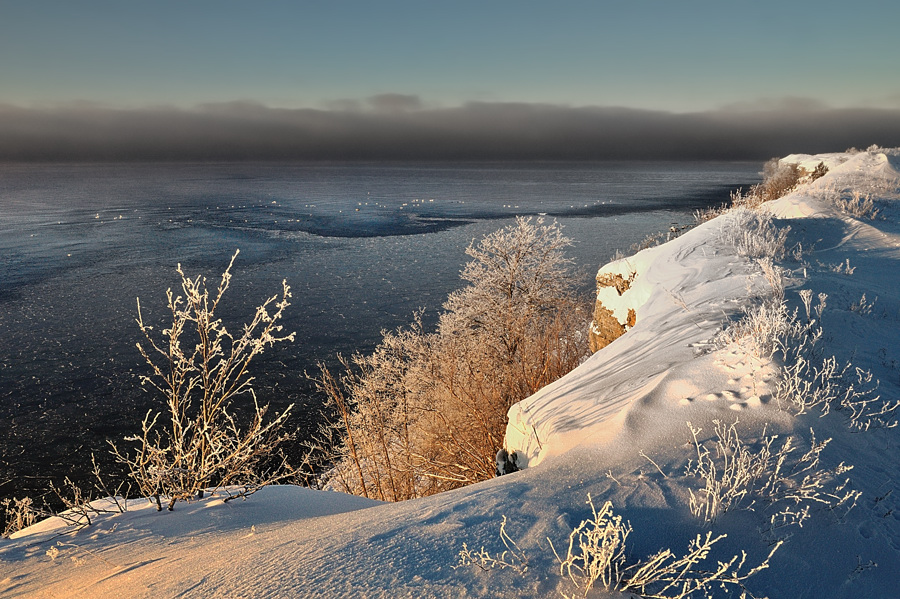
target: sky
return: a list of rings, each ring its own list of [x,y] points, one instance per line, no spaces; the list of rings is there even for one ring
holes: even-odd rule
[[[900,4],[894,1],[822,2],[592,1],[588,2],[470,1],[439,2],[357,1],[302,2],[112,1],[0,1],[0,133],[9,133],[9,119],[47,122],[80,111],[126,113],[138,118],[149,112],[174,114],[169,123],[188,113],[202,116],[248,106],[273,112],[311,110],[324,115],[345,114],[344,128],[353,126],[350,114],[413,112],[428,116],[479,105],[517,105],[570,110],[623,108],[639,113],[669,115],[840,110],[900,111],[900,73],[895,26],[900,20]]]

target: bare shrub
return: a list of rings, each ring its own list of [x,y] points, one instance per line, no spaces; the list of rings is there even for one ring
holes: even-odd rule
[[[46,516],[56,516],[62,520],[75,531],[91,525],[94,518],[99,515],[113,513],[124,513],[128,507],[128,494],[131,487],[126,481],[121,482],[115,489],[111,488],[102,474],[94,455],[90,457],[92,462],[93,485],[88,488],[84,488],[74,483],[70,478],[66,477],[61,487],[51,483],[50,489],[55,495],[58,503],[64,507],[61,511],[51,512],[48,507],[43,510]]]
[[[176,501],[202,497],[205,489],[238,485],[237,496],[250,494],[262,486],[289,477],[292,471],[277,447],[290,436],[282,429],[292,407],[266,422],[267,406],[259,406],[251,385],[250,362],[268,347],[280,341],[293,340],[293,335],[278,336],[282,329],[278,323],[291,295],[285,281],[281,294],[273,296],[258,307],[252,320],[235,337],[215,314],[228,285],[237,251],[223,274],[214,295],[209,294],[205,277],[188,278],[178,265],[183,296],[166,291],[171,322],[157,337],[152,327],[144,322],[138,301],[138,325],[146,340],[146,345],[136,344],[153,373],[142,377],[142,382],[156,390],[165,401],[165,412],[149,412],[143,421],[141,434],[125,438],[137,444],[135,453],[124,453],[113,444],[113,455],[126,466],[142,493],[155,499],[157,509],[161,509],[160,497],[167,497],[170,511]],[[243,428],[233,402],[242,396],[250,398],[249,423]]]
[[[710,597],[713,589],[730,587],[743,589],[745,580],[769,567],[769,561],[781,545],[782,541],[776,541],[765,559],[758,566],[747,568],[747,554],[743,552],[724,561],[718,561],[710,570],[701,566],[709,560],[715,544],[726,535],[713,536],[711,532],[696,536],[689,544],[686,552],[680,556],[669,549],[664,549],[642,560],[635,560],[628,552],[626,542],[633,528],[613,511],[611,502],[607,502],[598,510],[589,494],[587,502],[591,509],[591,516],[584,520],[570,533],[565,554],[561,556],[548,538],[551,548],[559,564],[559,575],[570,582],[575,590],[570,593],[560,591],[562,596],[569,599],[579,596],[588,597],[595,588],[609,592],[634,593],[646,599],[687,599],[691,597]],[[516,567],[524,553],[513,543],[515,551],[511,551],[510,540],[505,531],[505,517],[500,536],[508,550],[495,557],[483,548],[478,552],[471,552],[464,544],[457,567],[474,565],[482,569]],[[519,559],[509,560],[510,554]]]
[[[755,186],[753,194],[761,197],[763,202],[770,201],[784,196],[795,188],[805,173],[798,164],[790,163],[782,163],[779,158],[774,158],[765,163],[763,172],[764,178],[763,182]]]
[[[763,181],[750,187],[746,192],[741,188],[735,190],[730,193],[730,203],[721,206],[694,211],[695,224],[699,224],[713,219],[734,209],[757,210],[763,203],[782,197],[792,191],[801,183],[811,182],[825,175],[829,171],[823,163],[819,163],[811,174],[796,164],[782,164],[779,158],[773,158],[765,163],[763,173]]]
[[[852,507],[860,495],[859,491],[847,490],[848,480],[841,481],[837,478],[853,468],[842,463],[832,469],[820,466],[820,455],[831,439],[816,443],[813,431],[809,450],[797,456],[794,452],[797,448],[793,437],[787,437],[780,445],[776,445],[777,436],[763,436],[755,448],[739,438],[736,421],[729,426],[714,420],[716,437],[708,444],[701,443],[698,437],[701,430],[688,424],[696,451],[696,459],[688,463],[686,474],[699,479],[704,485],[696,494],[691,490],[689,506],[692,514],[707,523],[713,523],[721,516],[734,509],[762,509],[770,513],[769,535],[781,535],[781,529],[791,526],[801,526],[809,516],[809,509],[814,504],[820,504],[833,510],[841,506]]]
[[[344,373],[336,376],[324,367],[315,381],[336,408],[332,426],[323,432],[324,446],[330,438],[338,441],[329,483],[344,491],[387,500],[397,500],[423,496],[493,477],[496,469],[495,456],[502,446],[509,407],[576,367],[588,353],[586,327],[589,313],[574,297],[564,249],[570,242],[556,225],[520,218],[516,224],[488,235],[466,251],[472,258],[461,274],[470,285],[448,296],[436,333],[424,333],[418,316],[410,329],[387,333],[374,354],[342,360]]]

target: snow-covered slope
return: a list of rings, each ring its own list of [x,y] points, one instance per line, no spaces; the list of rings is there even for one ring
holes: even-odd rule
[[[381,504],[358,498],[291,487],[268,487],[245,501],[224,502],[215,497],[157,514],[146,502],[132,502],[128,513],[99,515],[91,526],[70,534],[58,521],[46,521],[0,542],[0,594],[4,597],[369,597],[550,596],[574,590],[560,574],[548,537],[557,549],[565,548],[570,531],[592,513],[586,502],[589,493],[598,507],[606,499],[633,527],[626,554],[633,561],[668,547],[681,554],[698,533],[728,534],[712,551],[711,562],[746,551],[748,564],[760,563],[778,540],[785,540],[766,569],[744,582],[756,597],[900,597],[900,430],[881,428],[860,432],[848,425],[848,411],[812,409],[803,414],[775,398],[782,365],[745,338],[726,343],[716,337],[747,308],[773,292],[757,261],[739,255],[727,239],[736,224],[732,213],[703,224],[674,241],[603,267],[608,272],[635,276],[628,292],[607,299],[611,310],[635,309],[636,325],[568,375],[511,409],[507,445],[527,459],[528,469],[453,492],[397,504]],[[879,403],[900,397],[900,152],[874,152],[804,157],[812,166],[824,160],[831,170],[825,177],[765,206],[781,229],[790,225],[787,256],[777,261],[784,270],[785,300],[803,314],[799,290],[828,294],[821,319],[823,350],[810,359],[847,361],[880,379]],[[709,524],[690,514],[691,493],[700,497],[701,480],[684,472],[697,453],[688,421],[702,443],[714,438],[715,421],[735,427],[747,441],[778,433],[777,448],[792,434],[799,448],[830,438],[821,455],[821,470],[835,469],[841,461],[855,468],[836,477],[861,494],[857,501],[831,507],[812,501],[804,526],[773,530],[771,507],[763,501],[726,512]],[[500,554],[506,548],[497,533],[505,514],[507,532],[527,558],[527,570],[456,567],[462,544]],[[856,218],[838,208],[855,191],[876,201],[877,218]]]

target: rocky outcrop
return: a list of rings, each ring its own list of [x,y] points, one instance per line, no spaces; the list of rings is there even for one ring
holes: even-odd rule
[[[634,308],[628,308],[624,321],[620,321],[611,309],[605,307],[601,298],[614,290],[618,296],[622,296],[630,287],[636,275],[633,271],[627,278],[620,274],[603,272],[597,274],[597,298],[590,328],[589,341],[591,351],[595,352],[603,348],[623,334],[636,323],[636,314]]]

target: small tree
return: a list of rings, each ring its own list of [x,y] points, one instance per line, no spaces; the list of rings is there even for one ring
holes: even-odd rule
[[[494,476],[497,452],[502,446],[510,407],[572,370],[589,354],[586,330],[588,310],[580,305],[573,291],[574,281],[569,271],[572,262],[564,254],[572,240],[564,236],[558,223],[545,224],[542,219],[518,218],[516,224],[496,231],[466,249],[471,259],[460,276],[470,284],[449,296],[440,319],[433,355],[439,356],[432,369],[435,396],[442,398],[421,425],[441,442],[442,450],[427,463],[433,476],[466,484]]]
[[[161,413],[150,410],[143,421],[141,434],[125,438],[138,444],[135,454],[123,453],[113,444],[113,453],[128,469],[142,492],[156,500],[157,509],[161,509],[160,496],[168,497],[170,511],[177,500],[202,497],[205,489],[234,485],[240,488],[234,496],[245,496],[266,485],[290,476],[292,471],[277,447],[289,437],[283,427],[292,405],[267,423],[265,417],[268,406],[260,406],[251,385],[253,380],[248,369],[252,359],[274,343],[294,339],[294,334],[279,336],[282,328],[278,323],[289,304],[290,289],[284,280],[281,295],[272,296],[257,308],[253,318],[236,337],[232,335],[215,313],[231,279],[231,270],[237,251],[222,276],[214,296],[210,297],[205,277],[188,278],[178,264],[183,295],[175,296],[170,288],[166,291],[172,323],[157,336],[150,325],[145,324],[138,299],[138,325],[146,340],[146,346],[138,342],[137,347],[151,369],[151,376],[142,376],[142,382],[156,390],[165,401],[166,409]],[[233,404],[242,395],[252,401],[248,424],[242,426]]]
[[[344,491],[392,501],[427,495],[493,477],[496,468],[495,457],[502,445],[509,407],[576,367],[589,353],[586,330],[589,311],[576,300],[564,250],[571,242],[561,234],[560,226],[520,217],[515,224],[490,234],[466,250],[473,259],[465,266],[461,277],[470,284],[448,297],[436,333],[424,333],[418,316],[410,329],[387,333],[373,354],[343,361],[344,373],[336,377],[323,367],[316,383],[336,407],[338,419],[325,436],[333,444],[333,432],[339,437],[330,481]]]

